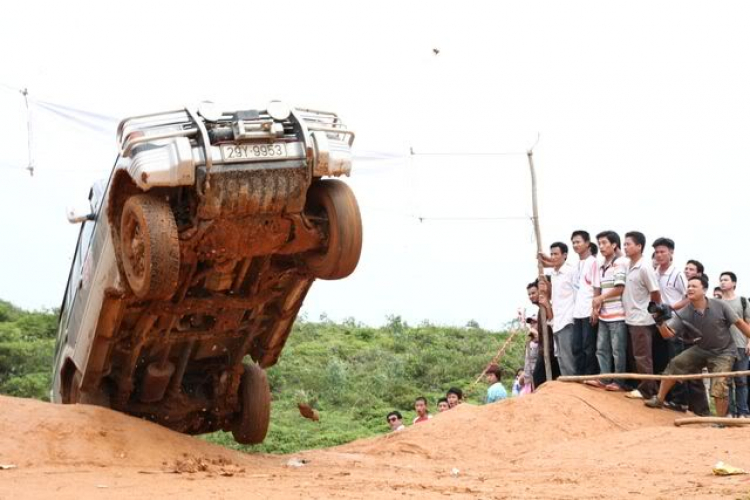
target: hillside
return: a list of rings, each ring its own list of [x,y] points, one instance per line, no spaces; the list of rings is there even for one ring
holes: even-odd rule
[[[485,331],[475,324],[465,328],[443,327],[426,323],[410,327],[397,316],[391,316],[384,327],[371,328],[352,320],[337,324],[322,318],[320,322],[297,321],[278,364],[268,371],[273,400],[271,426],[266,440],[261,446],[249,447],[238,446],[229,434],[219,433],[203,437],[209,441],[245,451],[283,453],[335,445],[386,432],[385,415],[392,410],[401,410],[408,422],[413,415],[413,400],[421,394],[429,398],[434,413],[436,400],[451,386],[467,388],[507,338],[507,333]],[[0,301],[0,394],[46,400],[50,383],[57,317],[54,311],[27,312],[7,302]],[[506,387],[510,389],[512,373],[522,364],[524,339],[518,336],[502,361],[507,370]],[[300,418],[296,404],[303,401],[313,405],[322,415],[320,423],[314,425]],[[468,401],[480,402],[485,390],[484,384],[478,384]]]

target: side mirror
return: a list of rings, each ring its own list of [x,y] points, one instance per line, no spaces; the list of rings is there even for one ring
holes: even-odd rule
[[[89,209],[81,210],[74,207],[67,207],[66,210],[67,219],[71,224],[75,224],[82,223],[86,221],[93,221],[95,218],[95,214],[91,213]]]

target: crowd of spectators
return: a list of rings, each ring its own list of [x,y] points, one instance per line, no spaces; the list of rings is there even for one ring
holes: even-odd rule
[[[562,375],[614,374],[611,379],[587,381],[590,385],[610,391],[624,391],[628,397],[644,399],[647,406],[656,408],[665,407],[680,411],[690,410],[701,416],[710,415],[705,385],[700,379],[682,382],[643,380],[637,383],[617,378],[616,373],[661,374],[673,375],[727,372],[747,370],[750,350],[750,312],[745,298],[736,295],[737,275],[729,270],[719,274],[719,286],[711,290],[703,265],[698,260],[689,259],[682,270],[674,264],[675,242],[669,238],[659,237],[653,242],[651,260],[644,256],[646,237],[638,231],[627,232],[623,242],[615,231],[603,231],[596,236],[598,245],[590,241],[589,232],[578,230],[571,235],[571,246],[579,258],[577,263],[568,263],[568,245],[562,242],[552,243],[549,254],[540,254],[538,258],[552,273],[526,286],[531,303],[544,308],[553,344],[553,378]],[[749,417],[747,376],[711,378],[710,391],[718,416]],[[537,362],[533,375],[533,386],[537,387],[545,381],[543,349],[538,348]]]

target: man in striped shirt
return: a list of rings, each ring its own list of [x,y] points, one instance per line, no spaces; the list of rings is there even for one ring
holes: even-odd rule
[[[596,354],[601,373],[624,373],[626,369],[627,343],[627,327],[625,323],[625,314],[621,297],[625,286],[627,269],[627,259],[623,257],[620,248],[621,243],[619,235],[613,231],[603,231],[597,235],[600,252],[604,260],[598,267],[594,283],[594,298],[592,302],[592,322],[599,321]],[[621,381],[611,379],[603,381],[592,381],[591,385],[599,386],[611,391],[618,391],[627,389]]]

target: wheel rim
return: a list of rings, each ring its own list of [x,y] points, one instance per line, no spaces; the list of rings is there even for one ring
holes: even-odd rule
[[[132,278],[141,283],[145,279],[146,271],[146,263],[147,259],[146,252],[145,236],[142,228],[133,214],[129,212],[126,216],[122,238],[123,251],[125,256],[126,264],[129,269]]]

